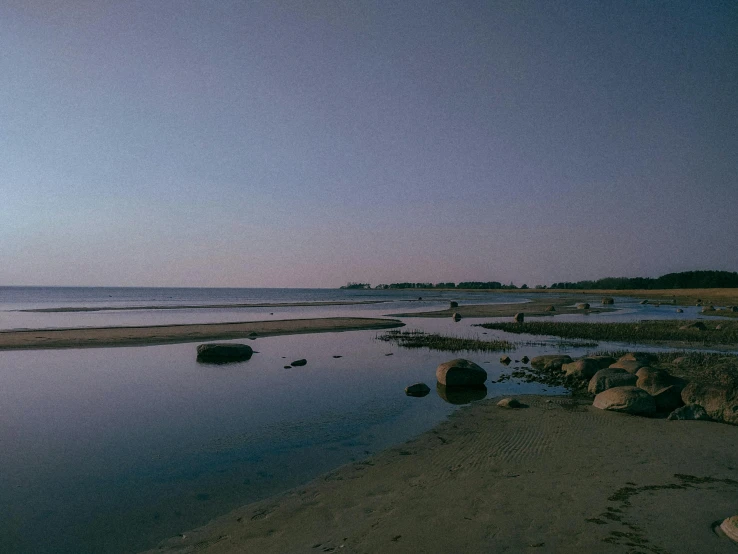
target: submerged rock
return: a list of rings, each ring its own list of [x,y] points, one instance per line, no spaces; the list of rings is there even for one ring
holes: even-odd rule
[[[223,363],[243,361],[250,359],[253,354],[253,349],[249,346],[244,344],[230,343],[209,343],[207,344],[202,344],[197,347],[197,361],[204,363]]]
[[[593,406],[600,409],[638,415],[650,415],[656,413],[656,404],[652,396],[643,390],[632,386],[624,386],[611,388],[600,393],[594,399]]]
[[[425,396],[430,393],[430,388],[424,383],[416,383],[405,388],[406,395],[410,396],[421,397]]]
[[[465,359],[456,359],[443,363],[438,366],[436,372],[437,382],[447,387],[462,386],[468,386],[483,385],[487,378],[487,374],[485,370],[475,363]]]

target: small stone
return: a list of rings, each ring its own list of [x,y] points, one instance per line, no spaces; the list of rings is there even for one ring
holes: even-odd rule
[[[516,313],[514,317],[514,321],[517,323],[523,323],[524,321],[524,313]]]
[[[683,313],[683,309],[679,308],[677,308],[676,311],[676,313]]]
[[[430,392],[430,388],[424,383],[416,383],[405,388],[406,395],[410,396],[421,397],[425,396]]]
[[[300,366],[304,366],[307,364],[307,360],[305,359],[298,359],[300,360],[293,361],[291,364],[291,366],[295,367]]]
[[[459,321],[461,320],[461,316],[459,313],[455,312],[454,314],[453,312],[452,319],[455,321]]]
[[[529,356],[524,356],[521,358],[521,362],[525,364],[526,364],[531,360],[527,357]]]
[[[498,407],[514,409],[524,407],[524,405],[517,400],[513,398],[504,398],[497,403]]]
[[[512,361],[510,357],[506,355],[507,356],[504,356],[500,357],[500,362],[507,365],[508,364]]]

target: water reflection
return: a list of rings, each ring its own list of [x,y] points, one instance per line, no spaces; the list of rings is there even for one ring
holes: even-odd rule
[[[436,390],[439,397],[450,404],[459,405],[468,404],[472,402],[484,399],[487,394],[487,388],[484,384],[472,387],[448,387],[437,382]]]

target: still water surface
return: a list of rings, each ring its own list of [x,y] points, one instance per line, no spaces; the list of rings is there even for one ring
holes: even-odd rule
[[[499,353],[452,353],[401,349],[376,339],[376,331],[349,332],[262,338],[249,342],[257,352],[248,362],[218,366],[197,364],[194,344],[98,349],[0,352],[0,550],[11,552],[130,552],[153,546],[157,541],[202,524],[235,507],[299,485],[332,468],[410,438],[432,427],[457,407],[434,392],[423,398],[406,397],[403,387],[422,380],[433,387],[435,366],[459,355],[477,361],[489,372],[488,396],[533,393],[559,394],[566,391],[513,381],[492,383],[507,368],[498,362]],[[292,317],[305,314],[378,315],[398,310],[439,308],[447,306],[448,297],[469,303],[509,301],[509,297],[494,295],[435,293],[418,302],[416,292],[370,294],[363,291],[318,291],[247,293],[219,292],[194,293],[190,288],[171,302],[264,302],[267,296],[275,302],[380,299],[387,304],[314,308],[281,308]],[[32,306],[109,305],[114,288],[94,291],[5,293],[0,313],[8,329],[28,323],[17,310]],[[140,311],[60,314],[32,313],[30,317],[52,328],[61,318],[74,323],[100,321],[144,324],[160,315],[144,308]],[[522,339],[471,326],[491,318],[461,320],[405,318],[408,328],[472,337]],[[677,316],[669,312],[624,301],[620,312],[586,318],[599,321]],[[145,305],[162,300],[170,289],[125,290],[123,297],[112,297],[118,305]],[[179,322],[204,316],[227,322],[226,314],[242,321],[245,309],[235,314],[226,309],[219,313],[168,311]],[[559,351],[552,340],[549,346],[520,346],[512,358]],[[299,357],[309,360],[305,367],[283,367]],[[568,349],[575,356],[591,349]],[[252,315],[263,320],[263,311]]]

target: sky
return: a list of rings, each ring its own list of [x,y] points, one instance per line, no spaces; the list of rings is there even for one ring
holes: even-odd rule
[[[4,0],[0,5],[0,285],[310,287],[336,287],[351,281],[371,283],[489,281],[532,285],[615,276],[650,276],[695,269],[738,270],[738,4],[734,1],[414,1]]]

